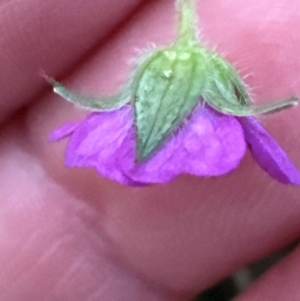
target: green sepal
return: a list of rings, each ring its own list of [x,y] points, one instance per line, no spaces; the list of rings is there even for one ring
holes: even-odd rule
[[[205,51],[198,48],[177,46],[176,43],[174,46],[154,53],[147,59],[144,62],[137,71],[133,81],[133,101],[135,116],[135,122],[137,141],[136,159],[138,162],[146,159],[162,145],[169,137],[183,122],[197,104],[205,83],[204,78],[204,74],[205,64],[202,64],[206,56]],[[199,80],[202,76],[203,80]]]
[[[110,96],[99,97],[87,96],[79,94],[67,89],[66,87],[54,79],[45,75],[44,76],[46,79],[53,87],[54,92],[62,97],[68,101],[78,106],[87,110],[94,111],[111,111],[119,109],[125,105],[130,102],[130,90],[125,88],[120,92],[114,95]]]
[[[251,116],[272,113],[298,104],[298,100],[293,97],[287,100],[275,102],[267,104],[257,105],[251,103],[246,84],[243,81],[232,65],[216,54],[211,54],[209,67],[207,68],[208,76],[205,87],[203,91],[202,96],[207,103],[215,109],[225,114],[237,116]]]

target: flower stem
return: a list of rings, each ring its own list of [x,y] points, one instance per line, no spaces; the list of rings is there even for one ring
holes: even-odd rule
[[[189,43],[195,43],[197,40],[197,19],[195,9],[195,0],[176,0],[176,6],[179,16],[178,40],[178,42]]]

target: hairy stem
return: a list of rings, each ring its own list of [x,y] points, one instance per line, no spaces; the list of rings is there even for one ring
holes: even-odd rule
[[[179,16],[178,41],[183,42],[194,43],[197,39],[197,20],[195,8],[195,1],[197,0],[176,0],[176,6]]]

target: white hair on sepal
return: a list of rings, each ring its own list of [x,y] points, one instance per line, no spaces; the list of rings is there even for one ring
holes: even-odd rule
[[[155,51],[161,50],[165,47],[160,47],[156,45],[153,43],[149,43],[148,46],[142,49],[138,48],[135,48],[134,51],[137,55],[128,59],[128,62],[131,67],[135,68],[146,61]]]

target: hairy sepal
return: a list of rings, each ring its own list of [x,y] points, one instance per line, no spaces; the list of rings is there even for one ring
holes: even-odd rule
[[[175,45],[172,47],[159,50],[150,55],[143,63],[138,70],[134,78],[133,93],[133,101],[135,117],[136,137],[136,161],[140,162],[151,156],[169,137],[181,124],[184,120],[191,112],[197,103],[205,85],[205,70],[206,52],[198,47],[184,47],[181,45]]]
[[[232,65],[215,53],[211,53],[209,60],[209,65],[207,68],[208,75],[202,96],[208,104],[218,111],[225,114],[237,116],[252,116],[271,113],[295,106],[298,104],[298,99],[293,97],[289,99],[266,104],[258,105],[251,103],[247,86]]]

